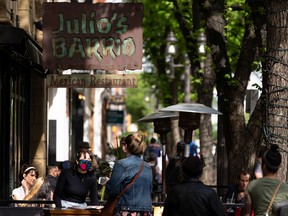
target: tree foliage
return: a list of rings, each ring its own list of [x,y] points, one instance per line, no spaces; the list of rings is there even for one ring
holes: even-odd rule
[[[150,103],[151,87],[147,85],[148,84],[143,82],[143,74],[139,74],[137,82],[138,85],[137,90],[133,88],[127,89],[126,92],[127,97],[126,104],[127,111],[132,117],[131,122],[136,123],[138,120],[152,112]],[[148,125],[140,122],[138,124],[139,130],[146,130],[148,129]]]
[[[223,127],[224,143],[226,147],[229,164],[228,169],[230,183],[242,168],[252,170],[255,156],[258,146],[262,143],[261,123],[262,107],[258,104],[248,123],[244,120],[245,112],[244,104],[245,94],[250,75],[262,53],[263,47],[263,39],[261,33],[263,29],[263,6],[258,2],[227,0],[229,1],[212,1],[206,0],[200,1],[176,0],[153,2],[149,0],[144,0],[145,9],[144,28],[144,41],[145,54],[155,67],[153,73],[158,96],[164,105],[171,104],[181,100],[181,87],[177,89],[178,93],[169,92],[167,88],[172,83],[165,72],[167,68],[167,64],[165,56],[166,38],[169,31],[173,30],[180,46],[179,61],[183,60],[183,53],[187,53],[191,63],[191,81],[192,87],[191,92],[198,96],[197,100],[206,105],[211,104],[212,86],[216,86],[218,94],[218,106],[223,115],[219,120]],[[197,40],[200,32],[204,32],[206,36],[206,55],[202,56],[198,54],[199,41]],[[242,158],[234,157],[241,152],[248,157]],[[205,61],[205,68],[200,68],[200,61]],[[182,86],[181,79],[172,80]],[[181,70],[178,74],[181,78]]]

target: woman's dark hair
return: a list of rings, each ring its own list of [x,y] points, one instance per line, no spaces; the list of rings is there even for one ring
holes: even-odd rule
[[[39,175],[39,173],[38,171],[35,167],[31,166],[27,165],[29,164],[24,163],[21,167],[18,178],[20,187],[21,185],[21,183],[24,178],[24,175],[28,175],[31,172],[35,172],[35,175],[37,179]]]
[[[75,174],[77,171],[78,167],[77,160],[78,162],[82,154],[84,154],[85,157],[86,153],[88,153],[91,159],[92,164],[92,168],[93,168],[93,163],[97,162],[95,161],[96,159],[94,155],[91,150],[87,149],[81,149],[77,152],[76,157],[76,161],[73,163],[72,168]],[[88,175],[92,174],[91,175],[95,172],[94,171],[93,169],[89,170],[86,172],[90,174]]]
[[[272,144],[269,150],[267,150],[264,154],[262,159],[262,163],[266,165],[268,171],[273,172],[271,173],[276,173],[278,170],[280,166],[282,161],[282,157],[279,151],[279,146],[276,144]]]

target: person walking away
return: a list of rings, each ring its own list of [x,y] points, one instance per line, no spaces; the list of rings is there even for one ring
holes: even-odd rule
[[[166,201],[165,199],[163,216],[203,216],[225,216],[226,214],[218,196],[216,192],[211,188],[203,184],[199,179],[203,172],[204,162],[197,156],[193,156],[191,155],[183,161],[182,166],[184,177],[183,181],[180,182],[175,185],[168,191]]]
[[[177,152],[175,157],[170,160],[167,166],[166,171],[166,191],[170,191],[168,190],[175,185],[183,180],[183,176],[181,167],[182,163],[184,160],[185,142],[183,141],[179,141],[177,144],[177,149],[176,147]]]
[[[140,175],[119,200],[116,206],[115,215],[120,216],[147,216],[151,215],[152,209],[152,201],[151,197],[152,189],[152,173],[150,165],[142,160],[141,157],[144,148],[143,143],[143,136],[138,133],[128,135],[125,139],[125,142],[122,142],[122,148],[126,155],[126,158],[116,161],[114,166],[112,170],[111,176],[106,185],[106,190],[108,197],[113,197],[117,196],[136,175],[139,171],[142,164],[144,162],[144,167]]]
[[[261,216],[265,215],[271,200],[277,187],[280,186],[278,191],[275,196],[274,203],[276,203],[285,199],[288,199],[288,186],[285,182],[281,182],[281,181],[277,179],[277,173],[282,161],[281,155],[279,151],[279,146],[275,144],[271,144],[270,149],[265,152],[262,158],[262,165],[263,177],[252,181],[248,185],[245,193],[244,202],[245,203],[244,210],[244,216],[250,216],[253,210],[255,215],[256,216]],[[271,208],[268,214],[271,215]]]
[[[153,157],[157,164],[157,157],[160,157],[161,155],[161,146],[158,144],[156,139],[155,138],[151,138],[150,142],[146,148],[144,154],[144,159],[146,162],[146,158],[150,158]]]
[[[53,198],[55,202],[57,208],[67,208],[72,207],[79,208],[83,208],[87,207],[86,198],[89,193],[90,199],[90,205],[98,205],[97,183],[96,176],[93,170],[92,166],[93,154],[90,150],[84,149],[80,149],[76,155],[76,160],[70,169],[64,169],[61,173],[57,182]]]

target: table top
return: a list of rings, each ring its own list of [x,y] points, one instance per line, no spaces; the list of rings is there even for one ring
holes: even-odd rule
[[[43,211],[44,211],[44,215],[50,216],[59,215],[92,215],[100,215],[101,210],[99,209],[56,209],[58,208],[53,209],[48,208],[44,208]]]
[[[228,207],[244,207],[244,203],[222,203],[223,206]]]

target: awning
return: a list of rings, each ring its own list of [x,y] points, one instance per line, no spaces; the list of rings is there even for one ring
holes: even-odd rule
[[[8,54],[15,60],[26,66],[27,66],[43,75],[45,74],[45,70],[42,66],[42,49],[33,38],[30,37],[25,30],[11,26],[0,24],[0,50]]]

